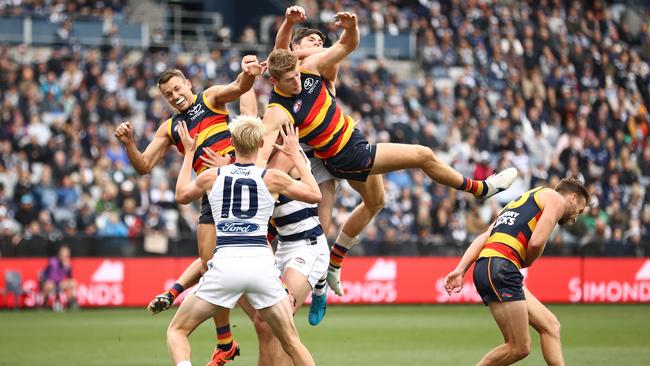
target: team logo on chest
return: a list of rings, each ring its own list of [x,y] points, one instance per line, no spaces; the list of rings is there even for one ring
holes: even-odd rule
[[[197,104],[189,109],[188,114],[190,118],[191,121],[193,121],[200,116],[205,113],[205,110],[202,109],[202,105],[201,104]]]
[[[302,105],[302,100],[300,99],[298,99],[294,104],[292,108],[292,109],[294,113],[298,113],[301,109]]]
[[[303,88],[310,94],[312,94],[314,90],[320,81],[320,80],[309,77],[305,79]]]

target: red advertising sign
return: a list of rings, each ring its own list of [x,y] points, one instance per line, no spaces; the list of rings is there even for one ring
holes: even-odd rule
[[[352,257],[345,260],[342,273],[342,283],[346,293],[342,298],[331,293],[328,299],[330,303],[380,304],[399,303],[481,303],[473,284],[471,268],[467,273],[464,287],[461,293],[448,296],[444,289],[444,277],[457,264],[458,258],[436,257]],[[541,258],[532,268],[522,270],[526,285],[543,303],[573,303],[577,302],[600,303],[629,303],[650,302],[650,259],[572,258]],[[73,273],[77,283],[77,299],[80,306],[146,306],[152,297],[169,287],[194,258],[77,258],[72,261]],[[0,289],[6,288],[4,275],[8,270],[20,273],[25,294],[23,300],[24,306],[35,306],[41,302],[38,275],[45,267],[47,259],[0,259]],[[0,307],[10,306],[14,301],[6,294],[0,297]]]

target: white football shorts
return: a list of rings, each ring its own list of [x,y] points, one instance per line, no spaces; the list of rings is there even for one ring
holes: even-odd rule
[[[219,249],[209,263],[209,269],[201,278],[196,291],[196,296],[212,304],[228,308],[233,308],[241,296],[245,295],[251,305],[256,309],[262,309],[275,305],[287,297],[287,292],[280,279],[281,274],[277,267],[271,248],[255,247],[246,248],[236,247],[231,248],[225,247]]]
[[[313,289],[317,282],[326,275],[328,269],[330,252],[325,235],[321,235],[314,239],[305,239],[297,241],[287,242],[279,242],[275,255],[278,268],[283,273],[288,267],[296,270],[308,279],[308,281]]]
[[[326,181],[336,179],[324,166],[323,162],[321,159],[314,157],[310,157],[309,159],[311,166],[311,171],[317,183],[320,184]]]

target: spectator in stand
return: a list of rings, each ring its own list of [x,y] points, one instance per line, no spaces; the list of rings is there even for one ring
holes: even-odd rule
[[[382,32],[388,35],[411,32],[417,40],[416,62],[404,68],[387,59],[365,59],[341,64],[336,88],[337,102],[356,120],[370,142],[418,142],[435,150],[438,155],[477,178],[490,172],[483,157],[488,156],[493,170],[514,163],[528,173],[506,195],[515,195],[540,184],[554,185],[560,177],[581,176],[599,201],[599,214],[613,212],[600,230],[614,234],[620,227],[622,243],[639,238],[638,248],[650,244],[646,220],[642,220],[639,237],[630,223],[634,217],[644,217],[650,198],[650,146],[648,110],[650,103],[650,34],[636,8],[605,2],[504,2],[412,1],[304,0],[309,20],[326,22],[321,26],[330,43],[339,36],[329,25],[338,9],[350,9],[358,15],[361,33]],[[236,50],[181,55],[171,54],[163,32],[151,32],[156,41],[150,50],[129,50],[113,29],[123,16],[125,1],[83,2],[20,2],[0,6],[0,14],[44,16],[57,22],[57,28],[65,29],[79,19],[103,21],[108,41],[102,48],[53,47],[49,53],[36,53],[26,46],[0,46],[0,183],[7,216],[24,225],[23,234],[41,240],[42,224],[30,225],[36,210],[52,208],[52,190],[63,190],[69,215],[55,216],[52,224],[60,231],[73,217],[80,235],[97,235],[97,226],[104,224],[103,212],[121,209],[128,197],[118,187],[134,177],[112,137],[115,121],[132,120],[141,149],[152,139],[160,122],[169,117],[155,84],[161,71],[177,64],[193,72],[192,82],[209,85],[237,74]],[[462,195],[450,197],[447,191],[412,172],[388,177],[394,181],[385,208],[378,218],[372,235],[382,238],[386,231],[402,240],[390,248],[443,235],[450,244],[455,238],[448,225],[461,223],[471,212]],[[135,212],[145,226],[148,208],[154,203],[164,208],[159,215],[168,227],[177,226],[178,207],[168,199],[174,172],[182,156],[169,156],[147,179],[138,179],[130,197],[135,199]],[[222,50],[241,40],[258,48],[262,33],[252,25],[243,37],[226,27],[216,33]],[[341,185],[331,232],[336,232],[359,198]],[[565,245],[556,247],[552,239],[547,251],[575,249],[579,233],[592,238],[596,230],[595,221],[583,232],[561,227],[557,236]],[[401,188],[408,184],[431,201],[413,200],[410,207],[401,204]],[[267,101],[271,85],[261,79],[255,87],[261,104]],[[432,226],[424,231],[424,213],[419,206],[425,204]],[[132,233],[133,213],[124,216]],[[478,211],[491,212],[490,201]],[[635,184],[642,190],[633,194]]]
[[[41,290],[43,298],[43,307],[52,307],[56,310],[60,310],[64,304],[69,308],[73,309],[77,307],[76,296],[76,282],[73,276],[71,262],[71,255],[70,248],[64,244],[58,250],[57,256],[51,257],[41,275]],[[65,294],[65,299],[60,295]]]

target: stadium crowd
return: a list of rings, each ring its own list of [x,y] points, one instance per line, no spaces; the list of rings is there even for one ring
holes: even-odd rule
[[[361,31],[412,32],[417,36],[418,51],[414,76],[405,79],[390,71],[389,61],[356,59],[341,66],[336,98],[355,118],[370,142],[418,143],[430,147],[462,173],[480,180],[507,166],[517,166],[521,176],[513,188],[484,203],[434,184],[420,172],[401,172],[385,175],[387,203],[355,250],[368,254],[430,254],[453,243],[451,254],[486,228],[502,205],[535,185],[551,185],[570,175],[585,181],[595,199],[588,212],[576,225],[556,230],[548,249],[558,254],[643,255],[650,242],[650,155],[648,106],[650,102],[650,16],[640,17],[633,8],[609,7],[603,2],[522,1],[518,2],[461,1],[309,1],[298,2],[331,40],[336,36],[331,24],[336,10],[347,9],[358,13]],[[4,240],[18,246],[25,240],[59,241],[64,237],[106,237],[120,247],[126,240],[152,234],[176,237],[191,233],[198,219],[197,207],[175,205],[173,188],[180,165],[180,154],[171,155],[149,176],[137,177],[113,132],[118,123],[129,119],[136,128],[141,150],[171,113],[156,87],[157,76],[169,66],[183,69],[197,92],[210,85],[231,82],[239,71],[240,53],[235,49],[185,57],[165,49],[129,50],[114,41],[99,49],[79,48],[62,38],[61,45],[47,50],[18,46],[0,47],[0,232]],[[342,182],[330,235],[334,236],[359,198]],[[267,102],[271,84],[261,79],[255,86],[261,106]],[[246,39],[256,43],[256,34],[247,30]],[[89,4],[90,13],[104,14]],[[118,0],[114,9],[119,14]]]

